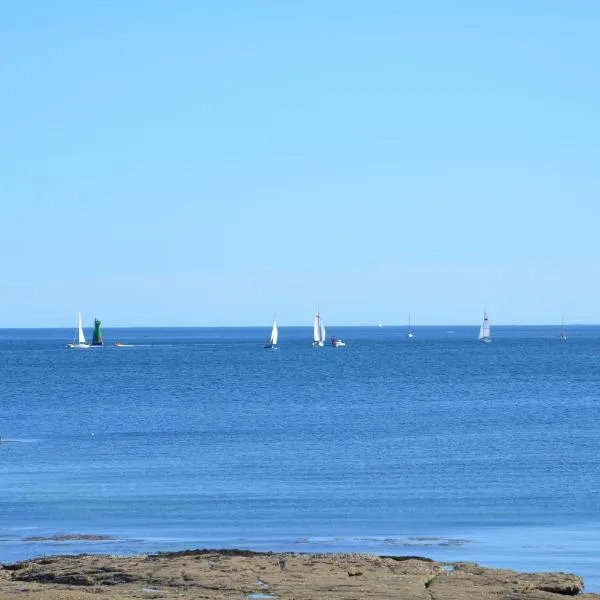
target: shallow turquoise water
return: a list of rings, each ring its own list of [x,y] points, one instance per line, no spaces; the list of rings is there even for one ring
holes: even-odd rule
[[[280,328],[280,349],[273,353],[262,348],[269,326],[262,329],[154,329],[104,330],[107,342],[122,340],[134,346],[73,351],[63,349],[73,332],[64,330],[0,330],[1,436],[15,441],[0,445],[0,563],[47,553],[99,552],[126,553],[197,547],[239,547],[263,550],[351,550],[393,554],[414,554],[529,570],[570,570],[585,576],[589,590],[600,591],[600,570],[593,555],[600,541],[600,518],[597,497],[600,468],[600,327],[571,327],[567,342],[559,341],[556,327],[495,327],[493,344],[477,343],[477,328],[419,328],[410,342],[403,328],[339,328],[329,331],[348,341],[345,349],[312,349],[310,328]],[[108,541],[39,542],[27,538],[71,533],[107,534],[115,538]]]

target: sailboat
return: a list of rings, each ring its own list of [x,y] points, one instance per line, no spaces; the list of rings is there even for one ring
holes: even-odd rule
[[[90,345],[86,343],[85,337],[83,332],[81,312],[78,312],[78,324],[77,328],[76,335],[72,343],[67,344],[67,348],[80,349],[85,349],[90,348]]]
[[[568,339],[567,338],[564,326],[564,317],[565,316],[561,315],[561,322],[560,339],[564,341]]]
[[[319,313],[318,312],[315,316],[313,324],[313,346],[318,347],[323,347],[326,337],[326,333],[324,325]]]
[[[382,328],[383,324],[382,326],[382,322],[380,319],[378,322],[378,327],[381,328]]]
[[[490,330],[490,326],[488,317],[486,311],[484,311],[483,321],[480,327],[478,339],[482,342],[487,343],[491,342]]]
[[[276,320],[274,320],[270,336],[265,343],[264,348],[271,349],[277,349],[278,333],[278,329],[277,325]]]
[[[408,317],[408,337],[409,339],[413,338],[413,334],[411,324],[411,316],[409,312]]]

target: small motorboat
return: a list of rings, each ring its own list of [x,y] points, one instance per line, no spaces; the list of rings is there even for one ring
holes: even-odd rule
[[[337,348],[344,347],[347,345],[342,340],[333,336],[331,339],[331,343],[332,347]]]
[[[115,345],[117,347],[124,347],[125,345],[124,343],[120,342],[115,342],[114,346]]]

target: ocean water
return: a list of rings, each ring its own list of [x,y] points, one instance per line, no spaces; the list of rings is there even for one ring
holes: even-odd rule
[[[596,559],[600,536],[600,326],[572,326],[566,343],[558,339],[558,327],[494,327],[492,344],[477,343],[477,327],[416,327],[414,339],[408,341],[405,327],[329,328],[348,343],[346,348],[311,348],[311,328],[280,328],[280,350],[268,351],[261,346],[270,328],[104,329],[108,345],[118,339],[131,345],[76,351],[63,348],[73,335],[71,330],[0,330],[0,436],[7,442],[0,444],[0,563],[46,554],[96,552],[128,554],[189,548],[236,548],[301,551],[365,551],[389,555],[419,555],[447,561],[470,560],[486,565],[529,570],[561,570],[583,574],[589,591],[600,591],[600,566]],[[53,535],[108,535],[106,540],[52,540]]]

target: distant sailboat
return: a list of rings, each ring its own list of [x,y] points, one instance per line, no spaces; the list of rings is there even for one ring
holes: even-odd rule
[[[318,312],[315,316],[313,324],[313,346],[323,347],[326,337],[326,333],[324,325],[319,313]]]
[[[382,322],[380,319],[378,322],[378,327],[381,328],[382,328],[383,324],[382,326]]]
[[[268,349],[276,349],[277,345],[278,337],[278,329],[277,325],[276,320],[274,320],[270,337],[267,340],[264,347]]]
[[[413,333],[411,323],[411,316],[409,312],[408,317],[408,339],[413,338]]]
[[[491,342],[490,330],[490,326],[488,317],[486,312],[484,311],[483,321],[480,327],[478,339],[482,342],[487,343]]]
[[[80,349],[86,349],[90,347],[90,345],[86,343],[85,337],[83,332],[81,312],[78,312],[78,325],[75,338],[72,343],[67,344],[67,348]]]
[[[564,341],[567,340],[567,336],[565,331],[564,322],[564,317],[565,316],[561,315],[561,322],[560,339]]]

